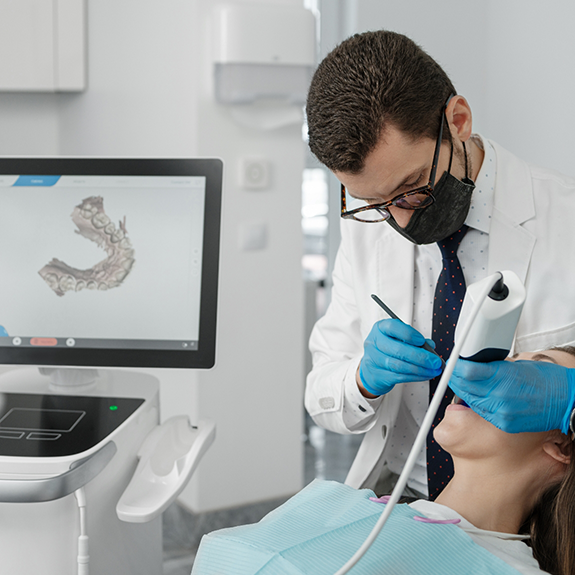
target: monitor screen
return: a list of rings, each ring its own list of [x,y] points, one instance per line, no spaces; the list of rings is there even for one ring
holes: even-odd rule
[[[0,363],[71,366],[210,367],[214,364],[222,172],[221,160],[212,159],[0,158]]]

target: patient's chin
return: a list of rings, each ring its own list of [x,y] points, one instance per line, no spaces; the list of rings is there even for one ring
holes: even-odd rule
[[[471,410],[448,410],[440,423],[434,430],[434,438],[438,444],[454,458],[478,460],[507,453],[512,454],[522,450],[530,444],[534,443],[535,439],[521,436],[532,436],[536,434],[511,434],[503,432]]]
[[[446,451],[452,455],[472,456],[478,449],[478,443],[482,445],[480,451],[487,448],[490,443],[494,442],[496,438],[492,436],[492,430],[500,431],[479,416],[470,409],[464,410],[448,410],[439,425],[434,430],[433,435],[436,442]]]
[[[435,440],[445,451],[450,452],[450,449],[462,441],[461,434],[457,433],[458,429],[450,422],[443,419],[433,432],[433,436]]]

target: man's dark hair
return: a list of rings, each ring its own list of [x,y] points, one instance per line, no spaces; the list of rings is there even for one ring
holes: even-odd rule
[[[306,105],[310,149],[319,160],[333,171],[359,173],[363,168],[366,157],[376,146],[387,125],[393,125],[415,140],[423,137],[436,138],[441,120],[441,109],[451,93],[455,94],[455,88],[442,68],[425,52],[405,35],[382,30],[354,35],[340,44],[320,63],[311,82]],[[444,139],[449,139],[449,130],[444,130]]]

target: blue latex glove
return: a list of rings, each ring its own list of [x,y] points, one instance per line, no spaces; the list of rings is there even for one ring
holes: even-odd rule
[[[498,361],[487,363],[478,363],[459,359],[456,365],[449,385],[457,396],[463,400],[477,413],[500,429],[509,433],[528,432],[535,432],[559,429],[564,433],[568,433],[570,416],[575,402],[575,370],[551,363],[538,361]]]
[[[387,319],[376,322],[364,343],[364,355],[361,361],[359,373],[361,382],[367,391],[374,395],[382,395],[388,393],[396,384],[406,382],[424,381],[438,376],[442,370],[442,363],[440,357],[420,347],[426,342],[424,336],[412,327],[397,319]],[[433,348],[435,344],[430,340],[426,340]]]
[[[0,325],[0,337],[5,337],[9,335],[5,328],[4,327]]]

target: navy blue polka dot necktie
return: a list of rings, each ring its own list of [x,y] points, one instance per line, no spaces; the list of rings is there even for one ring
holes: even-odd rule
[[[468,228],[465,224],[460,230],[438,243],[443,259],[443,267],[437,282],[433,310],[432,333],[431,337],[435,343],[437,352],[446,362],[453,347],[455,327],[457,323],[465,293],[465,279],[457,255],[458,248]],[[427,467],[429,498],[433,500],[439,495],[453,475],[453,465],[450,455],[442,449],[433,437],[433,431],[443,417],[447,406],[453,400],[453,391],[448,387],[436,415],[431,429],[427,438]],[[430,379],[429,400],[432,400],[440,378]]]

